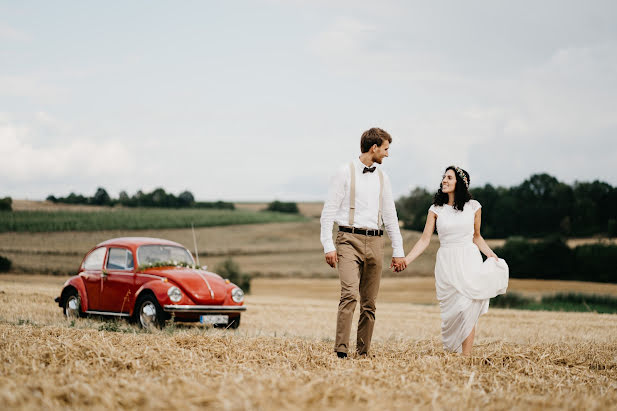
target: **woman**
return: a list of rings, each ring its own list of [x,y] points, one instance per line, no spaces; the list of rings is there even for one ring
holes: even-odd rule
[[[497,257],[480,234],[481,218],[481,204],[472,198],[468,190],[470,177],[466,171],[458,167],[451,166],[446,169],[439,189],[434,197],[433,204],[429,209],[426,224],[421,237],[406,257],[407,266],[426,250],[436,226],[440,242],[440,247],[437,253],[435,271],[436,294],[440,304],[442,324],[441,328],[444,349],[469,355],[472,349],[476,325],[480,315],[488,311],[489,299],[505,292],[507,287],[509,270],[505,261]],[[480,251],[488,258],[483,263]]]

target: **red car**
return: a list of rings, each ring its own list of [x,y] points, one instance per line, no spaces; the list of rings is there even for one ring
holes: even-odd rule
[[[79,273],[65,282],[60,296],[55,299],[67,317],[81,316],[88,314],[128,317],[145,328],[162,327],[173,314],[175,321],[194,321],[232,328],[239,327],[241,313],[247,309],[243,305],[244,293],[240,288],[216,274],[196,267],[192,254],[179,243],[161,239],[140,237],[115,238],[101,243],[86,254],[81,264]]]

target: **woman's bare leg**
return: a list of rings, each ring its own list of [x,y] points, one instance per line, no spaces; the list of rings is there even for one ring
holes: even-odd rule
[[[466,339],[463,341],[462,346],[462,354],[467,356],[471,354],[472,349],[474,340],[475,332],[475,325],[474,327]]]

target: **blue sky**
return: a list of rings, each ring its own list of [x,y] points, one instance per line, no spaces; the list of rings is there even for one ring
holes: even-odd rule
[[[391,155],[383,165],[391,177],[395,196],[405,194],[415,186],[435,188],[446,165],[457,164],[470,171],[472,184],[514,185],[536,172],[547,172],[566,182],[600,179],[616,185],[617,133],[617,5],[610,1],[467,1],[420,2],[406,1],[280,1],[220,1],[0,2],[0,195],[43,200],[48,194],[65,195],[72,191],[90,195],[101,185],[112,194],[163,187],[176,194],[188,188],[199,200],[321,200],[326,194],[328,179],[338,166],[358,155],[360,133],[372,126],[382,127],[393,135]]]

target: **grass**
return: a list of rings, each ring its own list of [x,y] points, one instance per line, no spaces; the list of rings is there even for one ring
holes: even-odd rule
[[[239,330],[227,330],[195,325],[173,324],[160,332],[144,333],[125,321],[109,322],[99,319],[66,320],[53,300],[59,291],[64,278],[39,276],[0,276],[0,400],[9,409],[149,409],[156,408],[324,410],[360,409],[612,409],[617,401],[617,324],[615,315],[490,309],[480,320],[472,358],[444,353],[441,347],[439,309],[436,304],[418,305],[398,301],[398,292],[416,290],[418,283],[388,279],[379,300],[371,357],[337,360],[332,351],[337,300],[335,280],[304,280],[306,287],[296,280],[273,280],[257,279]]]
[[[591,312],[617,314],[617,297],[608,295],[593,295],[571,292],[543,296],[539,301],[531,297],[526,297],[517,293],[509,293],[497,297],[491,300],[490,304],[494,307],[523,309],[528,310],[562,311],[569,312]]]
[[[243,210],[175,209],[135,209],[121,208],[115,209],[88,211],[42,211],[38,210],[6,212],[0,213],[0,232],[43,232],[66,231],[92,231],[121,229],[126,230],[160,229],[175,228],[188,228],[192,223],[196,227],[226,226],[240,224],[257,224],[266,223],[300,221],[304,220],[303,216],[271,212],[255,212]]]

